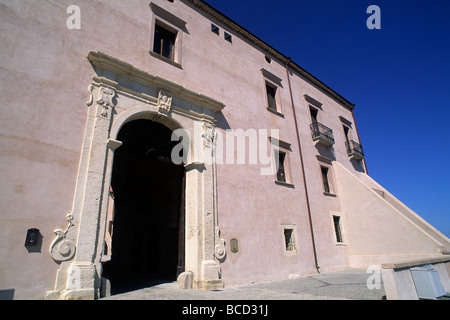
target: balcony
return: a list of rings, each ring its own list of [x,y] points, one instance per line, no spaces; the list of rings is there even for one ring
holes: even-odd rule
[[[315,143],[316,144],[320,144],[329,147],[333,145],[335,141],[334,138],[332,129],[329,128],[317,122],[313,122],[310,126],[311,130],[312,138]]]
[[[352,140],[348,140],[350,141],[346,141],[346,145],[347,151],[348,156],[352,159],[359,160],[357,161],[364,159],[364,154],[362,148],[362,146],[356,142]]]

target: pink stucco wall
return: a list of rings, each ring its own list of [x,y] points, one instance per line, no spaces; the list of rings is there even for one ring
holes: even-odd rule
[[[324,195],[319,161],[316,156],[321,155],[337,161],[354,175],[364,170],[364,166],[351,161],[346,153],[341,117],[353,122],[352,112],[293,72],[290,76],[306,175],[302,175],[300,154],[286,70],[283,64],[275,59],[269,64],[265,58],[267,53],[185,1],[152,0],[159,6],[186,22],[182,40],[182,69],[149,55],[152,13],[148,1],[137,0],[121,1],[76,1],[81,10],[81,30],[68,30],[66,26],[68,1],[11,1],[1,0],[0,94],[3,98],[0,107],[0,189],[0,290],[13,288],[17,299],[39,299],[53,286],[58,266],[47,253],[56,228],[66,228],[65,216],[71,211],[87,116],[87,88],[94,73],[87,57],[88,51],[100,51],[127,62],[140,69],[178,84],[192,91],[204,94],[226,105],[222,113],[217,115],[217,126],[224,135],[226,129],[279,129],[281,140],[291,145],[288,157],[291,187],[274,183],[274,176],[259,175],[260,165],[221,164],[217,166],[218,217],[221,234],[227,244],[233,237],[239,240],[239,253],[229,252],[221,265],[224,284],[231,284],[276,279],[315,273],[311,235],[303,178],[307,183],[318,261],[321,271],[341,269],[348,267],[349,246],[336,245],[331,212],[343,211],[341,192],[345,185],[332,181],[336,197]],[[311,139],[309,106],[305,93],[320,102],[319,121],[334,130],[334,152],[322,147],[316,147]],[[266,110],[266,95],[262,68],[282,80],[278,90],[282,116]],[[43,238],[40,252],[29,253],[24,246],[25,232],[30,227],[39,228]],[[283,225],[295,225],[296,231],[297,253],[289,255],[284,252]],[[210,31],[211,21],[221,29],[219,37]],[[224,30],[233,36],[232,44],[223,39]],[[353,140],[358,141],[354,122],[350,134]],[[339,178],[331,171],[331,180]]]

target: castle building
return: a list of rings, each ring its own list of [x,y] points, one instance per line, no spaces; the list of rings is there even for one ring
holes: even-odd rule
[[[178,281],[180,288],[219,289],[229,285],[272,280],[414,259],[439,257],[450,251],[450,240],[397,199],[368,175],[363,148],[354,118],[354,105],[286,56],[202,0],[139,0],[77,1],[76,7],[65,1],[1,1],[0,91],[2,96],[0,124],[0,296],[21,299],[91,299],[160,281]]]

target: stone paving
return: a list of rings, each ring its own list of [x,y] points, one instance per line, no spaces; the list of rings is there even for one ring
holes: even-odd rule
[[[161,284],[151,287],[103,298],[102,300],[381,300],[385,298],[385,293],[381,277],[378,277],[381,281],[379,289],[369,289],[367,285],[367,281],[372,274],[366,272],[366,270],[357,270],[353,269],[343,271],[306,276],[292,279],[235,286],[226,286],[223,290],[211,291],[185,290],[178,289],[175,282]]]

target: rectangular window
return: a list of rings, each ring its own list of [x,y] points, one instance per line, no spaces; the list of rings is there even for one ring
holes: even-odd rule
[[[176,38],[176,33],[170,31],[166,29],[161,26],[156,24],[155,27],[154,41],[153,52],[154,52],[170,60],[174,60],[174,49]]]
[[[276,96],[276,92],[277,88],[266,83],[266,89],[268,104],[268,108],[273,109],[271,110],[277,111]]]
[[[345,137],[347,143],[349,143],[350,138],[349,137],[349,128],[347,126],[343,126]]]
[[[295,240],[294,234],[294,230],[292,229],[284,229],[285,246],[285,250],[288,252],[292,252],[296,251]]]
[[[324,192],[328,193],[332,193],[331,192],[328,175],[328,168],[324,167],[321,167],[322,179],[323,180]]]
[[[338,243],[342,243],[343,241],[341,226],[341,221],[340,216],[333,216],[334,228],[335,228],[336,242]]]
[[[287,181],[286,178],[285,165],[286,153],[283,152],[278,150],[276,153],[278,157],[278,166],[277,177],[277,181],[285,182]]]
[[[271,167],[266,168],[273,172],[273,176],[275,184],[291,188],[295,188],[292,182],[290,168],[289,157],[289,153],[292,151],[289,143],[282,141],[277,138],[273,137],[268,137],[271,144],[272,152],[272,156]]]
[[[183,35],[186,29],[186,21],[179,18],[179,17],[157,5],[151,1],[150,6],[152,12],[150,17],[151,25],[149,47],[149,54],[153,57],[165,62],[175,67],[182,69],[182,47]]]
[[[283,85],[282,84],[282,79],[265,69],[261,67],[261,72],[263,76],[263,87],[265,90],[266,109],[271,112],[283,118],[285,118],[282,112],[282,99],[281,97]]]
[[[310,111],[312,123],[317,123],[318,121],[318,110],[314,108],[310,107]]]
[[[282,228],[282,238],[283,250],[285,255],[290,256],[298,254],[297,246],[298,246],[296,238],[297,232],[297,230],[296,225],[292,224],[288,224],[284,225],[283,223]]]

